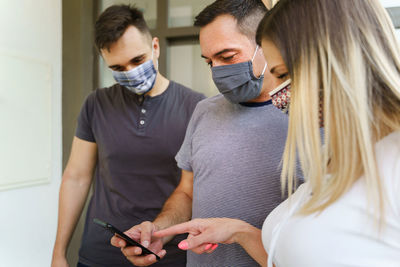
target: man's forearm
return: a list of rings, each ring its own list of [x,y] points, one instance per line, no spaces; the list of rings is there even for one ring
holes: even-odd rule
[[[160,230],[171,226],[177,224],[187,221],[191,219],[192,209],[192,198],[186,193],[177,189],[170,197],[166,202],[161,212],[154,221],[154,223]]]
[[[59,200],[58,223],[57,233],[56,240],[54,247],[53,256],[65,256],[68,245],[71,239],[73,233],[82,211],[90,188],[90,183],[82,183],[73,179],[69,179],[66,177],[64,177],[61,185],[60,192]]]

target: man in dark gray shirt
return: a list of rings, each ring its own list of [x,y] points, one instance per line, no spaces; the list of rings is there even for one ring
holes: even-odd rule
[[[79,256],[79,266],[133,266],[121,253],[119,249],[111,246],[109,242],[112,235],[92,222],[95,217],[112,224],[123,231],[134,225],[146,220],[153,220],[160,211],[165,201],[180,182],[180,171],[174,158],[183,141],[188,122],[196,105],[204,96],[165,78],[158,71],[159,43],[157,38],[152,38],[141,12],[128,6],[123,5],[111,7],[104,11],[96,23],[95,33],[97,47],[118,83],[108,88],[98,89],[88,96],[81,111],[69,161],[64,172],[60,193],[58,231],[53,253],[52,266],[68,266],[65,256],[68,245],[88,194],[93,175],[95,179],[94,193],[90,201]],[[180,240],[175,239],[167,245],[169,253],[157,266],[186,266],[186,254],[175,246]]]

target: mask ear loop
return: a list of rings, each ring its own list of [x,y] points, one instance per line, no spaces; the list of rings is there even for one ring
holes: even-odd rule
[[[252,58],[251,62],[253,62],[255,58],[257,52],[259,48],[259,44],[258,46],[257,44],[256,49]],[[267,66],[267,62],[266,62],[263,69],[262,73],[261,73],[260,77],[264,75],[268,65]]]
[[[256,44],[256,49],[253,55],[251,62],[253,62],[255,58],[257,52],[259,48],[258,44],[257,46]]]
[[[263,70],[261,76],[263,76],[264,75],[268,65],[267,66],[267,62],[266,62]]]

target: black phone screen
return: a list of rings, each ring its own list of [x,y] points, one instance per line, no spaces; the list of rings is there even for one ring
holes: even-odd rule
[[[142,250],[142,255],[152,254],[155,255],[157,260],[158,260],[162,259],[156,254],[147,248],[142,245],[138,242],[132,239],[121,231],[110,224],[102,221],[96,218],[92,221],[95,223],[99,225],[108,230],[114,234],[118,235],[119,237],[123,239],[127,242],[127,246],[136,246],[141,248]]]

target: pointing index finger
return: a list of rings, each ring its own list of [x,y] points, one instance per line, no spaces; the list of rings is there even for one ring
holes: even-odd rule
[[[191,228],[193,223],[191,222],[186,222],[184,223],[175,225],[165,229],[154,232],[154,236],[159,238],[168,236],[186,233],[191,233],[193,232]]]

